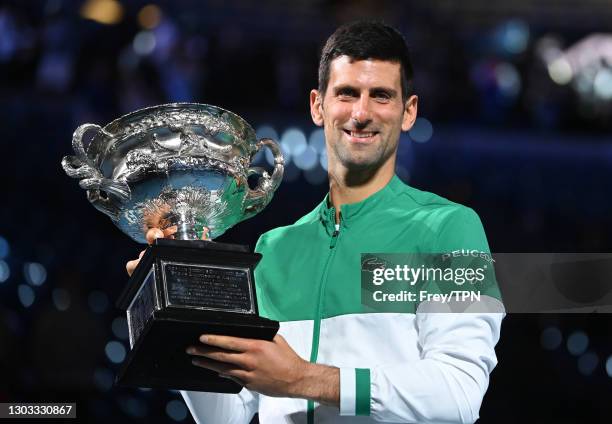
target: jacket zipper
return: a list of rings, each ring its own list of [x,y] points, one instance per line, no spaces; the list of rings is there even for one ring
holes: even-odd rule
[[[327,258],[321,283],[320,285],[319,298],[317,309],[313,325],[313,332],[310,362],[312,363],[316,363],[318,355],[319,341],[320,333],[321,315],[326,282],[327,282],[327,277],[331,263],[335,255],[336,247],[339,238],[340,228],[340,224],[335,224],[335,229],[330,240],[330,253]],[[308,399],[307,404],[307,424],[314,424],[314,401]],[[335,212],[333,208],[330,211],[330,218],[335,218]]]
[[[339,230],[340,226],[339,224],[335,224],[335,231],[333,232],[330,244],[330,249],[333,249],[336,245],[339,234]]]

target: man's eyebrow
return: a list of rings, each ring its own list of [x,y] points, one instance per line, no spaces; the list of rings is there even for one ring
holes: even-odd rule
[[[382,93],[380,92],[386,93],[390,96],[395,98],[398,94],[397,90],[387,87],[374,87],[369,90],[370,94],[375,93]]]
[[[385,93],[392,97],[396,97],[398,94],[397,90],[389,87],[379,86],[377,87],[373,87],[369,89],[369,94],[381,93]],[[333,92],[336,93],[345,90],[359,91],[359,88],[349,84],[341,84],[333,87]]]
[[[358,91],[358,89],[356,87],[349,84],[340,84],[342,85],[335,86],[333,87],[333,91],[336,93],[343,90],[351,90]]]

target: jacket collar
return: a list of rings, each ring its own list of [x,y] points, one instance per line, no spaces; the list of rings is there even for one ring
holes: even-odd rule
[[[356,220],[366,215],[371,211],[378,207],[381,203],[389,194],[397,191],[404,184],[395,174],[386,186],[363,200],[355,203],[341,205],[340,216],[340,222],[341,228],[347,228]],[[319,206],[319,215],[320,221],[325,227],[329,234],[335,230],[335,209],[330,201],[330,195],[329,192]]]

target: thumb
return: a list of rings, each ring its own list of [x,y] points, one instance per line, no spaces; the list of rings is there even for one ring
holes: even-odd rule
[[[210,232],[208,227],[203,227],[201,238],[203,240],[210,240]]]
[[[164,238],[164,234],[162,230],[158,228],[152,228],[150,229],[149,229],[146,235],[146,239],[148,244],[152,244],[156,238]]]
[[[283,346],[288,346],[288,344],[284,338],[284,337],[279,334],[276,334],[273,339],[272,341],[277,344]]]

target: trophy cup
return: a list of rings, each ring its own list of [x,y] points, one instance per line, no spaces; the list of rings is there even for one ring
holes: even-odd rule
[[[176,103],[147,108],[130,113],[102,127],[92,124],[80,125],[74,133],[72,144],[76,155],[63,157],[62,167],[69,176],[80,179],[79,186],[86,190],[89,201],[135,241],[145,243],[146,230],[156,227],[161,229],[177,226],[173,239],[157,239],[145,252],[116,305],[127,311],[130,350],[117,375],[116,383],[125,386],[235,393],[241,390],[240,385],[209,370],[194,366],[185,351],[187,346],[197,344],[199,335],[206,333],[272,340],[279,328],[278,322],[259,317],[254,282],[253,271],[262,255],[250,252],[247,246],[200,240],[199,232],[207,226],[211,240],[218,237],[235,224],[256,214],[268,204],[283,175],[283,157],[276,142],[270,139],[257,140],[253,128],[239,116],[215,106],[189,103]],[[275,166],[271,176],[262,168],[250,166],[251,158],[265,146],[273,152]],[[86,148],[83,141],[87,132],[93,136]],[[248,180],[259,176],[255,187],[251,190]]]

